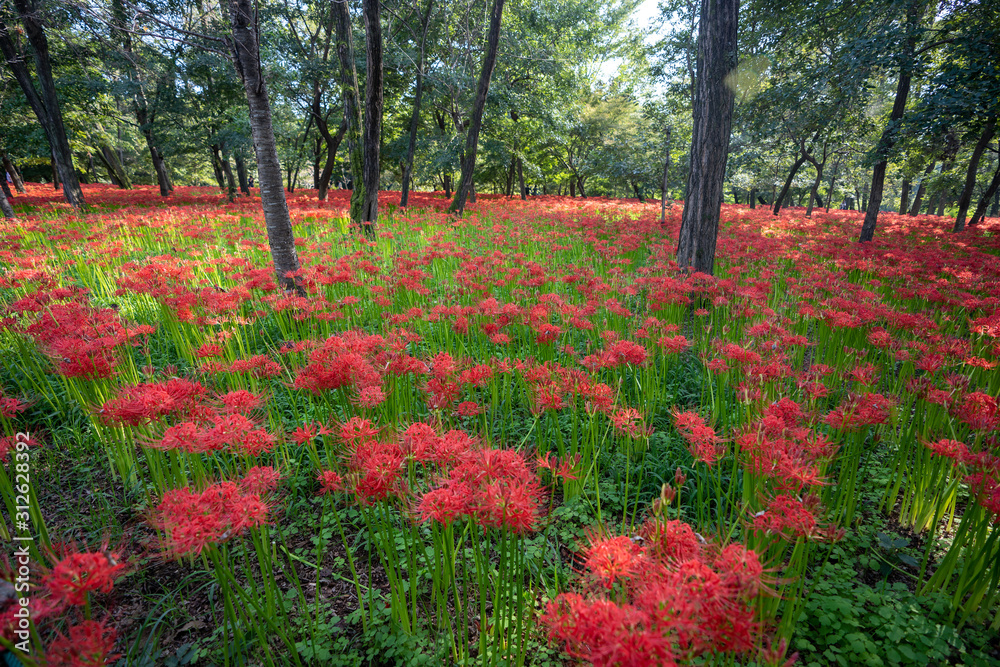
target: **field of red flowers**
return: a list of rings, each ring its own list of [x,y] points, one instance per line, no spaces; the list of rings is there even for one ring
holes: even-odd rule
[[[167,201],[151,190],[84,186],[91,211],[78,215],[48,186],[35,185],[12,202],[21,216],[0,226],[1,537],[10,547],[0,559],[0,648],[28,665],[786,665],[1000,665],[1000,408],[1000,220],[954,235],[946,218],[883,214],[875,243],[856,244],[860,215],[724,206],[716,276],[680,274],[673,260],[681,205],[660,225],[656,203],[544,196],[521,201],[483,195],[456,221],[441,194],[419,193],[403,211],[395,193],[383,193],[377,240],[348,233],[346,191],[320,204],[311,190],[289,194],[306,295],[277,291],[258,199],[227,201],[211,188],[181,188]]]

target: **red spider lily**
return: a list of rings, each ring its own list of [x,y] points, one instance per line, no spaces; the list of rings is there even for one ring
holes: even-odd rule
[[[9,419],[24,411],[29,404],[17,398],[4,396],[0,392],[0,417]]]
[[[149,422],[157,422],[170,415],[187,416],[193,413],[203,412],[204,402],[208,397],[208,391],[201,383],[178,378],[174,378],[163,382],[134,385],[125,387],[117,397],[106,402],[99,408],[98,413],[104,423],[134,426]]]
[[[644,548],[627,536],[603,537],[596,535],[591,535],[588,545],[584,551],[585,564],[592,574],[607,588],[611,588],[616,581],[633,577],[642,568],[644,555]]]
[[[262,395],[252,393],[246,390],[235,390],[222,395],[219,398],[223,405],[226,412],[230,413],[247,414],[262,407],[266,401]]]
[[[418,502],[418,510],[422,519],[448,523],[458,518],[467,517],[484,527],[509,529],[520,534],[534,529],[543,495],[536,476],[520,453],[510,450],[471,448],[460,455],[448,476],[438,487],[425,493]]]
[[[689,448],[696,460],[710,466],[715,464],[725,451],[725,447],[721,445],[715,430],[708,426],[698,414],[693,412],[674,412],[675,427],[688,442]]]
[[[332,470],[324,470],[319,473],[317,478],[321,485],[321,494],[329,494],[338,493],[344,490],[344,484],[340,474]]]
[[[93,591],[107,593],[111,592],[115,579],[126,571],[127,566],[117,560],[121,557],[113,552],[105,550],[93,552],[78,552],[69,550],[58,559],[43,579],[43,583],[54,601],[71,605],[82,605],[86,602],[87,594]]]
[[[996,398],[981,392],[970,392],[962,398],[961,404],[953,407],[953,414],[973,431],[982,432],[996,431],[1000,426],[1000,408]]]
[[[776,496],[769,501],[765,510],[759,513],[753,518],[752,525],[754,529],[769,533],[778,534],[791,539],[798,537],[809,537],[817,531],[817,519],[813,513],[802,500],[788,494],[781,494]]]
[[[255,466],[250,468],[239,483],[241,491],[260,496],[275,491],[282,478],[281,472],[276,468],[269,466]]]
[[[208,546],[234,538],[248,528],[263,525],[267,518],[268,508],[257,493],[243,493],[235,482],[222,482],[210,486],[200,493],[187,488],[167,491],[156,509],[152,514],[151,521],[155,527],[164,533],[164,550],[170,556],[198,555]]]
[[[966,444],[959,441],[948,439],[942,439],[934,442],[930,442],[924,441],[924,445],[936,455],[951,459],[957,463],[965,460],[969,454],[969,450]]]
[[[338,434],[343,442],[349,447],[355,447],[359,444],[373,439],[378,436],[380,429],[376,428],[369,419],[358,417],[352,417],[338,426]]]
[[[621,433],[629,437],[634,438],[647,437],[651,432],[651,428],[647,428],[644,423],[644,417],[638,410],[631,408],[619,408],[612,413],[610,418],[616,430]]]
[[[117,630],[107,627],[103,621],[88,620],[69,628],[68,636],[57,633],[55,638],[47,648],[43,663],[49,667],[102,667],[120,656],[112,653],[117,637]]]

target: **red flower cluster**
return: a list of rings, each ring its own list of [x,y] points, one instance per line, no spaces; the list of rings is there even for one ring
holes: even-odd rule
[[[247,529],[263,525],[267,521],[268,506],[257,492],[243,491],[236,482],[226,481],[208,487],[199,493],[188,488],[171,490],[165,493],[160,504],[153,513],[152,523],[164,533],[164,552],[172,557],[199,554],[210,545],[227,541],[237,536]],[[253,486],[260,475],[255,475],[248,485]]]
[[[744,654],[762,645],[760,624],[755,620],[753,599],[760,591],[763,569],[756,554],[735,543],[721,549],[700,539],[685,523],[651,520],[640,531],[643,541],[625,536],[593,538],[585,553],[587,566],[601,586],[591,596],[565,592],[548,604],[542,623],[548,627],[550,638],[572,656],[598,666],[680,665],[707,654]]]
[[[721,444],[719,439],[714,429],[707,425],[702,417],[696,413],[688,411],[689,412],[674,412],[674,419],[675,427],[688,443],[690,451],[696,460],[710,466],[716,463],[725,452],[725,446]]]

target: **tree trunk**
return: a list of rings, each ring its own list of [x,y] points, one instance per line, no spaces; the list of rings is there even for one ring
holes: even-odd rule
[[[56,159],[53,152],[50,158],[50,167],[52,176],[53,188],[57,190],[61,189],[62,185]]]
[[[258,23],[249,0],[230,0],[233,42],[231,46],[235,65],[246,92],[251,130],[257,165],[261,200],[271,253],[278,282],[284,289],[304,292],[297,279],[288,275],[298,272],[300,267],[294,241],[294,236],[284,191],[274,135],[267,89],[260,69]]]
[[[18,194],[25,194],[24,184],[19,173],[14,165],[6,154],[7,153],[0,153],[0,157],[4,170],[9,174]]]
[[[9,192],[6,182],[6,178],[3,178],[3,186],[0,190],[0,210],[5,218],[10,219],[15,217],[11,204],[9,202],[7,192]]]
[[[749,204],[751,209],[756,209],[757,203],[758,190],[755,188],[751,188],[749,195]]]
[[[517,173],[521,200],[527,200],[527,190],[525,184],[523,172],[523,160],[519,156],[517,159]]]
[[[908,216],[914,216],[918,215],[926,189],[926,185],[929,178],[933,172],[937,161],[933,159],[926,169],[919,184],[911,206],[909,207]]]
[[[580,193],[581,198],[586,198],[587,196],[585,192],[584,183],[584,179],[578,177],[577,180],[578,184],[578,188]]]
[[[991,198],[994,198],[994,207],[992,213],[993,217],[997,215],[997,198],[1000,193],[1000,159],[998,159],[998,163],[990,183],[981,198],[977,206],[973,216],[969,223],[970,226],[977,225],[982,221],[984,217]]]
[[[241,153],[237,152],[234,157],[240,190],[244,195],[249,196],[251,195],[248,183],[247,172],[246,165]]]
[[[739,0],[702,0],[698,40],[698,53],[695,103],[693,109],[693,128],[691,152],[691,167],[677,250],[677,263],[683,270],[712,274],[714,270],[714,261],[723,188],[731,131],[732,116],[735,94],[726,81],[737,66],[737,37]]]
[[[121,189],[132,189],[132,184],[119,159],[115,151],[105,144],[100,147],[100,153],[112,179]]]
[[[10,189],[9,185],[6,178],[4,174],[0,173],[0,189],[8,199],[12,199],[14,196]]]
[[[914,66],[914,52],[918,37],[917,32],[927,0],[910,0],[907,8],[905,29],[908,35],[902,58],[894,104],[888,121],[881,136],[875,152],[878,159],[873,168],[869,199],[867,203],[865,216],[859,238],[859,242],[869,242],[873,239],[883,196],[884,182],[890,153],[897,140],[898,125],[904,114],[906,102],[909,93]]]
[[[669,181],[670,155],[670,148],[672,129],[668,128],[666,131],[666,142],[665,159],[663,172],[661,192],[661,224],[665,224],[666,220],[666,213],[668,197]]]
[[[902,183],[901,189],[899,209],[899,214],[902,215],[907,212],[909,203],[909,197],[911,186],[911,182],[909,178],[905,178]]]
[[[46,134],[53,152],[55,164],[60,179],[65,185],[63,190],[66,201],[76,208],[85,207],[85,200],[73,164],[72,152],[67,137],[53,78],[47,40],[42,25],[39,21],[40,13],[33,0],[13,0],[33,51],[37,74],[41,90],[41,96],[36,92],[24,60],[17,51],[6,25],[0,19],[0,49]]]
[[[816,172],[816,176],[810,190],[809,195],[806,213],[806,217],[810,217],[813,211],[814,203],[817,202],[821,208],[824,205],[818,191],[827,159],[827,148],[828,144],[824,143],[822,161],[817,160],[811,154],[807,157],[813,166]]]
[[[234,201],[237,195],[237,189],[228,154],[229,153],[224,150],[221,159],[221,163],[226,182],[226,187],[227,197],[230,202]]]
[[[937,202],[937,207],[936,216],[943,216],[944,214],[947,201],[948,189],[947,187],[943,187],[939,194]]]
[[[380,149],[383,107],[383,67],[382,54],[383,50],[380,13],[380,0],[364,0],[363,6],[366,31],[367,65],[366,90],[364,121],[364,154],[363,171],[365,195],[362,213],[362,230],[367,238],[374,239],[378,210],[378,198],[380,175]]]
[[[109,161],[108,152],[105,147],[101,147],[97,152],[97,156],[104,168],[111,183],[120,188],[124,189],[123,183],[119,180],[118,175],[112,164]]]
[[[345,136],[348,146],[352,190],[350,213],[352,224],[361,226],[365,195],[364,190],[362,128],[360,95],[355,64],[351,20],[347,2],[333,2],[336,38],[336,50],[340,64],[341,88],[344,105],[345,120],[347,125]]]
[[[570,181],[569,186],[570,197],[575,198],[576,194],[575,188],[576,189],[575,177],[571,177]]]
[[[225,191],[226,189],[225,177],[222,169],[220,151],[219,145],[213,143],[210,147],[212,152],[212,162],[213,170],[220,191]]]
[[[325,141],[327,149],[327,158],[326,163],[320,176],[318,187],[318,199],[323,202],[327,196],[338,149],[344,138],[347,128],[346,120],[342,120],[336,134],[330,135],[328,131],[325,134]],[[324,123],[321,129],[326,129],[326,124]]]
[[[804,155],[800,155],[793,164],[788,176],[780,192],[775,199],[773,203],[773,214],[777,216],[792,184],[794,178],[797,172],[801,167],[805,163],[806,159]]]
[[[992,140],[996,127],[997,116],[991,116],[987,121],[982,134],[973,151],[967,172],[964,186],[958,202],[958,210],[953,231],[958,232],[964,230],[967,212],[971,202],[975,185],[978,168],[981,157]]]
[[[510,165],[507,176],[504,193],[506,197],[511,197],[513,193],[514,181],[516,172],[517,160],[516,155],[512,155]]]
[[[835,194],[834,185],[835,187],[836,178],[840,162],[840,156],[836,160],[831,174],[831,178],[828,187],[827,197],[825,211],[828,213],[832,204]]]
[[[455,197],[449,208],[449,212],[462,215],[472,183],[484,108],[497,55],[503,8],[505,0],[493,0],[490,22],[487,37],[487,48],[478,82],[476,95],[472,109],[465,147],[465,162]]]
[[[407,207],[412,175],[412,170],[418,131],[421,105],[424,84],[425,46],[430,16],[432,11],[434,0],[428,0],[426,8],[421,20],[421,34],[416,75],[414,104],[410,122],[407,152],[402,172],[402,189],[400,207]]]

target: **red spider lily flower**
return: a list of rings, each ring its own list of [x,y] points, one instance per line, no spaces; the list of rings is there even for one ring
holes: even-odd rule
[[[665,351],[670,354],[679,354],[688,348],[690,344],[686,338],[682,335],[676,335],[674,336],[664,336],[658,339],[657,344]]]
[[[134,426],[149,422],[157,422],[170,415],[189,416],[208,398],[208,391],[201,383],[178,378],[174,378],[163,382],[143,384],[124,387],[117,397],[104,403],[97,411],[102,421],[109,424]]]
[[[399,445],[369,441],[357,445],[351,461],[351,467],[358,475],[354,490],[361,502],[367,505],[395,496],[401,497],[405,492],[405,482],[403,478],[405,457]]]
[[[809,537],[815,533],[817,526],[817,519],[813,513],[802,500],[788,494],[780,494],[771,499],[768,503],[766,509],[755,516],[752,523],[753,529],[784,536],[789,539],[793,539],[797,537]]]
[[[966,444],[959,441],[948,439],[942,439],[934,442],[929,442],[925,441],[922,443],[936,455],[952,459],[957,463],[965,460],[969,454],[969,450]]]
[[[29,404],[17,398],[4,396],[0,393],[0,417],[8,419],[12,418],[27,408]]]
[[[151,517],[153,525],[164,533],[164,550],[170,556],[198,555],[208,546],[234,538],[248,528],[259,526],[266,522],[268,508],[256,493],[242,493],[234,482],[222,482],[210,486],[200,493],[187,488],[167,491]]]
[[[680,561],[700,557],[706,540],[700,538],[689,525],[681,521],[675,520],[657,521],[651,520],[642,526],[639,533],[644,539],[650,555],[663,562],[669,562]]]
[[[117,637],[117,630],[106,626],[104,621],[88,620],[69,628],[68,637],[57,633],[55,638],[47,648],[43,664],[49,667],[102,667],[120,656],[112,653]]]
[[[725,447],[721,445],[718,437],[713,429],[705,423],[702,417],[694,412],[674,412],[675,427],[689,444],[689,448],[696,460],[710,466],[715,464],[725,451]]]
[[[219,396],[226,412],[230,413],[247,414],[262,407],[265,401],[262,395],[252,393],[246,390],[235,390]]]
[[[317,478],[321,485],[320,493],[323,495],[329,494],[338,493],[344,490],[344,485],[342,477],[335,471],[329,469],[324,471],[320,471]]]
[[[290,434],[294,442],[295,442],[299,445],[304,445],[313,441],[319,434],[319,425],[315,423],[310,424],[304,424],[298,427]]]
[[[270,466],[256,466],[250,468],[239,483],[240,489],[245,492],[253,494],[262,495],[272,492],[276,489],[282,477],[279,470]]]
[[[612,413],[610,418],[616,430],[626,436],[633,438],[647,437],[651,432],[651,428],[647,428],[644,423],[644,417],[639,411],[633,408],[619,408]]]
[[[373,439],[378,436],[380,429],[376,428],[369,419],[358,417],[353,417],[339,425],[338,430],[338,434],[343,442],[349,447],[355,447],[359,444]]]
[[[386,395],[381,387],[372,385],[360,387],[351,401],[356,405],[363,408],[374,408],[383,403],[386,399]]]
[[[973,431],[982,432],[994,431],[1000,428],[1000,408],[996,398],[981,392],[969,392],[963,397],[960,405],[956,405],[953,409],[953,414]]]
[[[43,579],[43,583],[55,601],[71,605],[84,605],[88,593],[94,591],[109,593],[112,589],[115,579],[126,571],[126,565],[118,561],[119,555],[109,551],[102,550],[94,552],[67,552],[55,563],[50,571]]]
[[[472,417],[483,413],[484,408],[474,401],[463,401],[455,407],[456,414],[463,417]]]
[[[590,536],[589,544],[584,551],[585,564],[590,571],[606,588],[611,588],[616,581],[630,578],[637,574],[643,564],[644,548],[627,536],[601,537],[595,534]]]
[[[25,443],[29,446],[37,447],[43,444],[36,435],[28,434],[16,434],[12,436],[0,436],[0,462],[6,462],[11,451],[15,451],[20,443]]]

